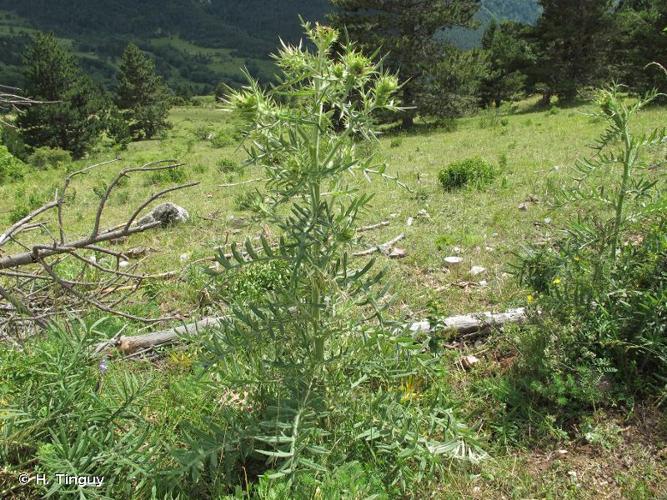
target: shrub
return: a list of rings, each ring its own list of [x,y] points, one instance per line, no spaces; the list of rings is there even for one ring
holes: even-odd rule
[[[27,169],[24,163],[9,152],[7,147],[0,145],[0,184],[16,181],[23,179]]]
[[[230,159],[226,158],[223,158],[218,161],[216,165],[219,172],[224,174],[233,173],[239,173],[243,171],[243,165],[240,164]]]
[[[66,165],[72,162],[72,157],[70,152],[59,148],[41,147],[34,150],[34,151],[29,158],[29,163],[36,168],[41,169],[54,168]]]
[[[655,94],[628,106],[615,88],[600,92],[597,100],[600,107],[599,116],[607,122],[608,128],[597,144],[598,155],[579,164],[580,177],[575,185],[560,192],[555,200],[558,206],[565,203],[579,206],[577,219],[570,222],[562,236],[550,247],[529,247],[523,251],[519,264],[519,276],[522,283],[532,290],[531,297],[543,313],[535,320],[538,327],[525,341],[527,350],[533,353],[525,361],[524,369],[530,380],[529,389],[550,403],[575,409],[623,398],[664,392],[664,382],[667,378],[667,224],[664,215],[665,198],[658,183],[642,175],[638,162],[651,148],[665,140],[664,131],[657,131],[645,136],[636,136],[631,132],[633,117],[654,99]]]
[[[9,215],[10,223],[14,223],[23,218],[31,212],[44,204],[52,194],[52,192],[44,192],[33,190],[28,194],[26,194],[25,189],[19,189],[15,194],[15,203]]]
[[[216,131],[211,140],[211,145],[215,148],[221,148],[226,147],[231,145],[235,142],[233,138],[228,136],[224,131]]]
[[[480,188],[490,183],[497,176],[497,169],[483,159],[477,157],[459,161],[452,163],[441,170],[438,177],[441,184],[445,190],[450,191],[462,188],[466,186],[472,186]]]
[[[174,168],[168,169],[158,170],[154,172],[148,177],[146,182],[149,184],[158,184],[177,183],[181,183],[185,181],[187,177],[186,171],[181,168]]]

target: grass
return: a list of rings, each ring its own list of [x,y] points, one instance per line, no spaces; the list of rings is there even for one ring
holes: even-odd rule
[[[521,245],[554,236],[565,213],[551,211],[546,202],[554,186],[569,179],[576,159],[589,154],[587,147],[602,130],[603,124],[588,117],[589,105],[554,111],[535,111],[527,101],[516,112],[491,123],[484,115],[460,119],[446,130],[423,127],[409,134],[388,130],[373,152],[387,161],[389,174],[397,176],[407,189],[391,181],[375,181],[364,188],[374,193],[373,209],[364,216],[368,225],[387,219],[391,225],[362,235],[359,248],[383,243],[404,232],[407,237],[399,244],[408,254],[403,260],[382,260],[394,285],[395,300],[389,314],[406,322],[432,316],[491,310],[498,311],[526,304],[526,293],[509,273],[514,254]],[[479,466],[454,466],[444,482],[426,485],[424,493],[443,498],[537,497],[580,498],[616,497],[649,498],[667,494],[667,470],[662,453],[666,420],[660,414],[639,406],[630,414],[597,413],[588,429],[526,428],[521,420],[512,421],[510,410],[494,407],[508,389],[502,377],[515,356],[511,331],[469,351],[482,358],[481,367],[466,372],[458,367],[459,351],[445,351],[442,361],[450,366],[449,378],[441,383],[466,418],[486,440],[492,460]],[[197,187],[170,195],[168,199],[188,209],[192,221],[179,227],[137,235],[123,245],[127,248],[142,246],[153,249],[144,265],[147,271],[181,270],[179,279],[150,285],[151,308],[187,316],[202,314],[210,307],[202,290],[208,278],[196,270],[211,264],[195,262],[212,256],[216,246],[259,234],[263,229],[250,213],[238,209],[238,198],[262,185],[219,186],[259,178],[262,173],[229,167],[243,162],[244,154],[237,142],[218,148],[201,131],[233,137],[239,128],[233,117],[209,102],[199,107],[174,107],[170,119],[174,127],[161,139],[131,144],[121,155],[124,161],[98,174],[76,181],[75,211],[68,214],[72,232],[84,234],[98,199],[94,191],[122,167],[170,157],[185,162],[185,179],[200,181]],[[174,349],[156,366],[146,363],[117,366],[110,375],[129,369],[161,388],[145,410],[157,424],[175,427],[202,408],[209,412],[207,399],[221,396],[224,389],[210,384],[192,396],[178,391],[188,383],[198,347],[194,345],[186,350]],[[498,168],[498,176],[489,186],[446,192],[438,182],[438,171],[454,161],[480,157]],[[21,182],[0,186],[0,220],[8,222],[19,192],[48,194],[61,182],[64,170],[33,171]],[[126,217],[128,208],[169,183],[152,184],[136,176],[111,198],[105,225],[113,225]],[[647,129],[667,120],[667,109],[654,107],[641,114],[640,124]],[[79,166],[113,158],[115,154],[103,145]],[[449,272],[442,259],[457,253],[465,259],[460,269]],[[486,267],[485,275],[472,277],[468,271],[473,265]],[[116,320],[106,327],[112,335]]]

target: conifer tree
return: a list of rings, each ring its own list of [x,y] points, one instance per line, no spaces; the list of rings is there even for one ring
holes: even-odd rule
[[[572,102],[582,87],[601,83],[607,76],[608,49],[610,44],[612,21],[613,0],[540,0],[544,12],[535,29],[536,47],[539,52],[539,59],[535,68],[537,80],[546,85],[546,95],[557,95],[561,102]]]
[[[117,79],[118,83],[116,101],[118,107],[127,121],[131,133],[134,138],[150,138],[160,131],[168,127],[167,117],[169,109],[169,93],[162,80],[156,73],[154,62],[148,57],[134,44],[129,44],[123,54]]]
[[[429,79],[429,70],[444,57],[446,42],[441,35],[443,30],[454,27],[471,27],[474,23],[473,17],[479,9],[480,4],[479,0],[330,0],[337,9],[331,18],[335,24],[347,30],[352,40],[357,42],[369,53],[375,51],[380,47],[381,52],[388,54],[384,65],[399,74],[403,83],[401,94],[403,105],[407,108],[412,108],[404,112],[404,126],[412,126],[415,114],[420,110],[420,99]]]
[[[498,106],[504,101],[510,100],[518,96],[525,90],[527,78],[525,71],[535,62],[535,57],[532,47],[524,37],[529,29],[526,25],[507,21],[499,24],[492,21],[485,32],[482,41],[482,48],[487,56],[489,70],[481,85],[481,96],[483,103],[487,106],[494,104]]]
[[[82,157],[98,138],[103,128],[103,117],[108,104],[101,90],[87,77],[81,73],[70,53],[60,45],[52,34],[37,34],[25,54],[25,82],[24,87],[26,95],[35,100],[43,101],[42,105],[29,107],[21,111],[17,119],[17,124],[24,142],[31,147],[41,147],[46,146],[70,151],[75,158]]]
[[[646,67],[652,63],[656,62],[667,68],[667,2],[663,0],[624,0],[619,3],[615,24],[616,28],[613,60],[617,69],[617,79],[637,92],[644,93],[656,88],[662,92],[667,92],[667,83],[662,72],[656,67]]]

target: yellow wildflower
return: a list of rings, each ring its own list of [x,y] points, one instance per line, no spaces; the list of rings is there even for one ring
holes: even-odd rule
[[[557,277],[553,280],[552,284],[557,285],[559,285],[561,283],[561,279]]]
[[[527,300],[528,304],[532,304],[534,301],[534,296],[531,294],[530,293],[527,297]]]

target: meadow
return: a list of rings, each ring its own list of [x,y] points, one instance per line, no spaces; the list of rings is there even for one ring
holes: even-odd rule
[[[386,162],[388,179],[350,178],[350,182],[375,195],[363,218],[363,224],[388,223],[359,235],[354,245],[359,251],[406,235],[396,246],[406,251],[403,259],[378,258],[387,273],[394,299],[388,313],[392,320],[403,323],[481,311],[499,312],[527,305],[530,299],[513,274],[517,253],[524,245],[549,241],[562,231],[564,220],[572,214],[565,209],[554,210],[549,201],[559,186],[572,182],[576,160],[591,155],[590,145],[606,125],[590,114],[596,106],[586,103],[567,108],[537,109],[530,99],[508,109],[485,111],[438,126],[420,124],[410,133],[389,129],[363,151]],[[435,481],[421,480],[412,496],[444,498],[656,498],[667,493],[666,439],[667,421],[652,405],[639,404],[631,410],[599,409],[572,427],[547,413],[532,419],[519,418],[506,377],[518,355],[515,341],[521,330],[514,326],[478,342],[443,348],[438,358],[445,371],[438,383],[458,417],[469,425],[490,458],[478,464],[452,464],[446,474]],[[170,158],[185,164],[172,176],[134,176],[112,195],[103,226],[113,226],[127,217],[127,210],[155,192],[176,183],[198,181],[198,186],[171,194],[167,199],[187,209],[192,219],[183,225],[141,233],[122,243],[123,250],[144,247],[142,269],[148,272],[176,271],[172,277],[147,284],[128,307],[148,315],[177,315],[185,319],[220,312],[214,289],[224,285],[225,277],[212,278],[204,270],[215,269],[214,250],[273,230],[256,219],[251,207],[254,197],[263,197],[262,173],[244,165],[246,155],[239,141],[241,123],[210,99],[201,98],[198,106],[174,107],[169,115],[172,128],[155,140],[132,143],[126,150],[112,150],[103,143],[91,156],[72,165],[31,172],[24,180],[0,186],[0,219],[9,224],[18,209],[50,198],[68,170],[119,157],[123,160],[76,180],[67,226],[75,233],[89,228],[100,191],[121,168]],[[218,386],[201,374],[197,359],[203,347],[195,340],[191,344],[162,349],[157,359],[141,361],[112,358],[106,383],[111,387],[129,371],[144,385],[153,387],[140,411],[175,446],[183,445],[182,423],[207,420],[202,416],[216,413],[215,404],[229,388]],[[438,171],[454,161],[479,157],[495,166],[499,173],[490,185],[446,192],[438,181]],[[650,107],[639,115],[638,132],[667,122],[667,108]],[[95,325],[96,336],[112,336],[124,321],[112,319]],[[10,478],[16,470],[0,469],[0,494]],[[125,324],[124,335],[146,331],[145,325]],[[451,256],[463,257],[462,265],[449,269],[444,259]],[[480,362],[465,368],[460,359],[473,354]],[[83,318],[90,325],[101,316],[96,313]],[[485,269],[478,274],[469,272],[475,265]]]

